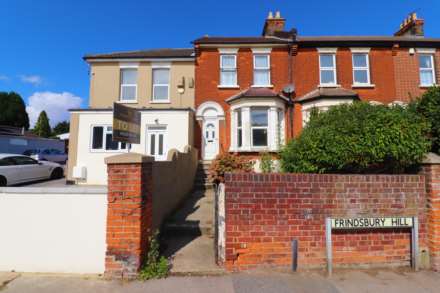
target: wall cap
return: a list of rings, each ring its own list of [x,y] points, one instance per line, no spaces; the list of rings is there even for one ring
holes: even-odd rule
[[[128,153],[124,154],[121,154],[105,158],[105,163],[108,164],[121,164],[140,163],[152,162],[154,161],[154,157],[148,156],[138,153]]]
[[[423,164],[440,164],[440,156],[434,153],[430,152],[425,157],[422,163]]]

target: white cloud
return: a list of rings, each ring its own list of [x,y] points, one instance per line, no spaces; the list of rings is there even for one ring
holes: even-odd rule
[[[41,111],[45,110],[50,120],[50,123],[52,127],[61,121],[69,120],[69,116],[68,109],[74,108],[78,108],[81,106],[82,100],[81,98],[71,93],[67,92],[58,93],[52,92],[35,92],[28,100],[28,104],[26,110],[29,116],[30,122],[32,128],[35,124]]]
[[[9,77],[5,75],[1,75],[0,73],[0,81],[8,81],[9,79]]]
[[[24,83],[28,83],[31,84],[35,86],[42,84],[43,80],[43,79],[41,76],[37,75],[21,75],[19,76],[20,80]]]

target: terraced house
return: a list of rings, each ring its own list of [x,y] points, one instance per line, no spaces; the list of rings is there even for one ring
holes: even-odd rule
[[[196,147],[202,149],[202,158],[209,160],[221,152],[236,152],[240,154],[254,156],[263,151],[275,152],[288,140],[298,134],[309,119],[311,109],[316,108],[322,110],[334,105],[360,100],[383,104],[404,103],[421,94],[426,88],[440,83],[440,39],[424,38],[424,21],[413,14],[407,17],[393,36],[351,36],[313,37],[301,36],[296,29],[285,30],[285,19],[277,12],[268,16],[264,24],[262,35],[254,37],[215,37],[205,36],[194,41],[196,56],[195,76],[196,80],[196,115],[199,127],[195,133]]]
[[[112,142],[112,106],[114,102],[126,104],[139,109],[142,113],[141,143],[132,147],[132,151],[154,156],[156,160],[166,160],[168,150],[172,148],[182,151],[187,144],[199,149],[200,159],[210,162],[221,152],[230,152],[255,157],[261,152],[277,152],[286,141],[298,135],[309,120],[311,109],[325,110],[332,106],[359,100],[389,105],[406,103],[424,92],[427,88],[440,83],[440,39],[424,37],[424,21],[413,14],[409,15],[392,36],[303,36],[295,29],[286,30],[284,18],[278,13],[270,13],[265,21],[261,35],[249,37],[218,37],[204,36],[193,41],[194,49],[168,49],[126,52],[84,56],[85,60],[90,64],[90,100],[88,109],[72,109],[71,114],[71,132],[68,179],[78,183],[95,184],[105,184],[106,176],[104,158],[115,153],[127,152],[127,144]]]
[[[186,145],[193,145],[194,113],[194,60],[193,49],[160,49],[156,50],[137,51],[94,55],[88,55],[83,58],[90,66],[90,88],[89,107],[85,109],[72,109],[69,149],[68,180],[81,184],[105,184],[107,179],[106,168],[104,159],[109,156],[128,151],[128,146],[124,143],[120,143],[112,141],[113,106],[114,102],[138,108],[141,113],[141,143],[132,145],[130,151],[151,155],[157,160],[167,160],[168,149],[176,149],[183,152]]]

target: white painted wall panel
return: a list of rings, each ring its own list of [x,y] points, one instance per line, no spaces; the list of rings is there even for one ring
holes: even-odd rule
[[[6,187],[0,193],[0,271],[35,272],[70,273],[99,274],[103,273],[105,264],[107,199],[106,193],[97,194],[81,193],[57,193],[53,194],[46,192],[42,189],[40,193],[8,193]]]

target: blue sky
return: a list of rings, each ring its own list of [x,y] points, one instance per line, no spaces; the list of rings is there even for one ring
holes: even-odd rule
[[[74,106],[87,107],[89,81],[88,68],[82,58],[83,54],[165,47],[189,47],[191,40],[204,35],[259,35],[265,18],[269,10],[280,10],[283,17],[287,18],[287,28],[296,27],[301,35],[392,35],[406,15],[413,10],[421,17],[425,19],[425,35],[433,37],[440,37],[440,1],[436,0],[405,1],[401,0],[335,1],[313,1],[225,0],[185,0],[173,1],[129,0],[120,1],[112,0],[101,1],[93,0],[60,1],[56,0],[0,0],[0,16],[0,91],[15,91],[22,95],[28,105],[32,121],[41,109],[46,109],[53,123],[68,117],[65,109]]]

